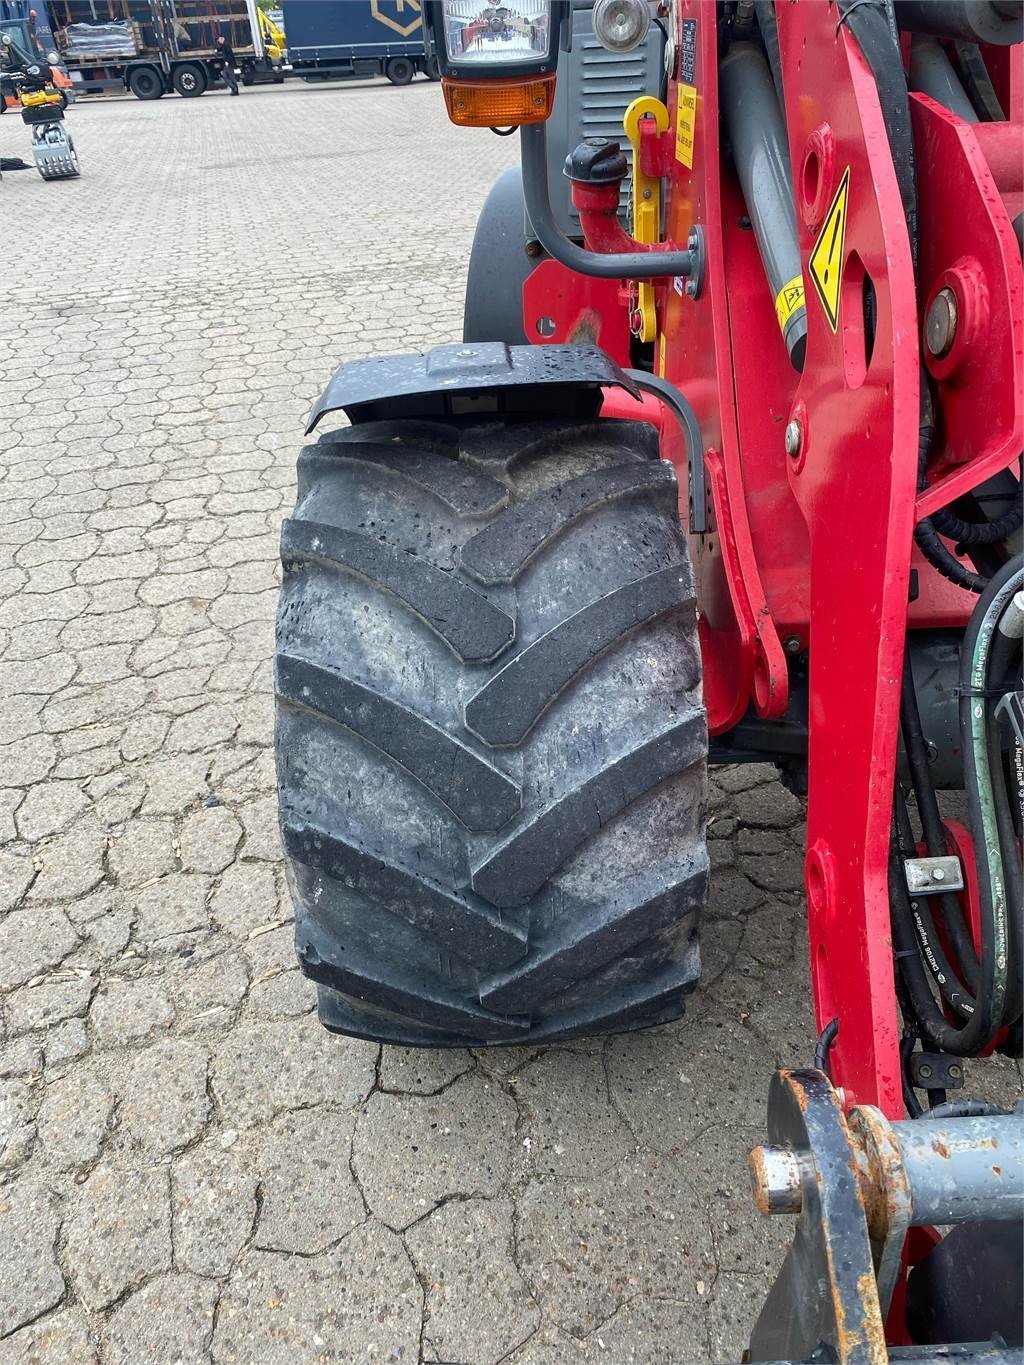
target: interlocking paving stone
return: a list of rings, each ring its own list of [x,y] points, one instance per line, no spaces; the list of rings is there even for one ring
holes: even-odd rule
[[[4,279],[19,307],[0,310],[0,942],[0,1074],[8,1123],[0,1179],[0,1360],[19,1362],[203,1359],[295,1365],[326,1359],[538,1363],[736,1360],[784,1243],[785,1227],[757,1219],[747,1200],[743,1148],[761,1134],[772,1065],[808,1062],[813,1051],[801,902],[803,809],[768,765],[716,769],[712,783],[712,889],[704,940],[705,979],[681,1025],[560,1048],[419,1052],[330,1037],[315,1022],[312,988],[297,975],[275,822],[271,672],[279,526],[293,501],[295,460],[309,406],[337,362],[457,340],[472,228],[491,183],[519,156],[515,140],[449,126],[437,87],[419,79],[403,91],[381,83],[247,89],[241,98],[81,101],[68,112],[84,175],[60,190],[60,254],[8,253]],[[49,220],[56,190],[29,171],[3,181],[23,223]],[[971,1092],[1013,1101],[1021,1088],[1017,1066],[1001,1057],[970,1069]],[[0,152],[24,156],[28,130],[0,120]]]

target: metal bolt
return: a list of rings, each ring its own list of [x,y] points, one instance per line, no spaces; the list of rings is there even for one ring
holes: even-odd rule
[[[748,1162],[754,1199],[757,1208],[764,1214],[787,1213],[798,1213],[802,1205],[802,1171],[799,1154],[788,1148],[767,1144],[753,1148],[749,1155]]]
[[[962,1068],[957,1064],[950,1064],[948,1068],[948,1074],[951,1079],[959,1079],[962,1075]]]
[[[798,636],[790,635],[783,642],[785,651],[790,654],[799,654],[801,647],[801,642]]]
[[[919,1076],[923,1079],[930,1079],[933,1073],[933,1070],[930,1064],[921,1064],[918,1069]]]
[[[643,190],[642,197],[645,200],[650,200],[652,197],[652,191],[648,188]]]
[[[534,258],[540,256],[542,249],[540,243],[534,240],[530,240],[525,243],[525,252],[528,257]]]
[[[925,339],[929,353],[936,358],[941,358],[947,355],[952,347],[957,334],[958,312],[956,296],[952,289],[945,287],[936,296],[929,307],[925,327]]]
[[[803,434],[801,425],[798,419],[794,418],[787,424],[785,432],[785,449],[788,456],[795,458],[799,455],[802,447]]]
[[[933,871],[932,876],[934,881],[941,882],[945,880],[945,873],[943,869],[937,866]]]

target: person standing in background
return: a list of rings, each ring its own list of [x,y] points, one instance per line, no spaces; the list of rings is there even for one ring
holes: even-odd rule
[[[215,45],[215,57],[223,62],[221,74],[233,97],[240,93],[235,72],[235,55],[228,38],[223,34],[217,37]]]

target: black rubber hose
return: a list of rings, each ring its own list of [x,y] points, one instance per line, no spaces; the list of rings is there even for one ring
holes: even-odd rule
[[[1014,578],[1021,573],[1024,557],[1018,555],[1006,563],[987,584],[968,622],[961,647],[960,697],[959,708],[965,791],[968,810],[968,823],[976,851],[982,918],[982,970],[976,1017],[981,1014],[981,991],[989,1007],[989,991],[995,989],[995,967],[999,961],[999,974],[1007,983],[1016,977],[1021,963],[1011,957],[1011,936],[1008,932],[1006,944],[996,944],[997,932],[995,893],[989,861],[989,835],[997,833],[988,829],[983,815],[978,760],[979,755],[973,735],[975,694],[977,690],[973,674],[976,650],[992,604],[1005,592]],[[1004,1023],[1014,1022],[1006,1017],[1005,1009],[1010,1000],[1006,992],[991,1021],[994,1030]],[[1016,844],[1006,851],[1017,857]],[[991,654],[985,664],[991,666]],[[1012,921],[1012,911],[1006,918]]]
[[[956,1056],[971,1056],[985,1046],[992,1031],[988,985],[994,968],[990,941],[983,940],[982,973],[983,988],[971,1019],[962,1027],[953,1026],[945,1017],[931,989],[920,955],[906,885],[903,858],[905,850],[895,808],[903,798],[897,790],[894,806],[888,876],[892,934],[897,964],[910,1000],[916,1023],[923,1039],[939,1049]]]
[[[875,80],[905,215],[916,277],[918,253],[918,214],[913,136],[910,118],[908,88],[900,48],[890,28],[888,10],[879,0],[839,0],[840,18],[856,39]]]
[[[907,891],[907,904],[918,942],[921,957],[943,999],[962,1019],[970,1019],[976,1008],[975,996],[960,980],[957,968],[949,961],[936,930],[929,903],[930,897],[914,896]],[[905,856],[913,856],[916,844],[905,801],[899,796],[896,802],[896,812],[901,848],[913,850],[902,858],[905,879]],[[977,990],[977,970],[973,989]]]
[[[900,707],[901,725],[905,750],[927,854],[931,857],[945,857],[949,852],[944,828],[931,776],[912,669],[909,647],[905,655]],[[973,941],[963,915],[958,897],[951,893],[937,897],[943,921],[971,996],[977,992],[979,965]],[[947,996],[954,1008],[959,1008],[955,1000]]]
[[[998,835],[1000,846],[1004,851],[1003,866],[1010,917],[1012,961],[1020,966],[1024,961],[1024,876],[1016,849],[1016,831],[1013,815],[1014,800],[1019,808],[1020,794],[1011,795],[1008,785],[1002,745],[1002,729],[994,714],[996,697],[987,700],[988,716],[988,748]],[[992,646],[987,689],[1010,691],[1014,685],[1013,671],[1021,641],[1003,634],[997,629]],[[1020,971],[1011,973],[1005,1020],[1014,1023],[1021,1016],[1022,990]]]

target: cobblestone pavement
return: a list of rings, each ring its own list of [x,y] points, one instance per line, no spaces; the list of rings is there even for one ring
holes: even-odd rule
[[[337,360],[457,338],[471,227],[490,182],[515,155],[514,142],[448,128],[437,89],[420,82],[404,91],[382,86],[246,91],[234,106],[225,96],[76,106],[69,117],[85,170],[79,183],[45,184],[32,171],[5,176],[4,306],[0,312],[0,695],[4,712],[0,768],[0,1361],[205,1361],[684,1362],[737,1358],[749,1320],[782,1253],[784,1228],[757,1220],[748,1202],[742,1156],[762,1132],[766,1086],[776,1060],[806,1060],[812,1045],[800,911],[802,807],[761,769],[719,770],[713,783],[714,888],[705,933],[706,980],[683,1024],[644,1035],[527,1051],[416,1053],[328,1037],[316,1023],[311,990],[295,969],[275,824],[270,677],[278,520],[293,498],[293,466],[306,407]],[[1011,1065],[997,1061],[975,1079],[1005,1093],[1018,1081]],[[3,153],[26,151],[27,132],[11,117],[0,124]]]

